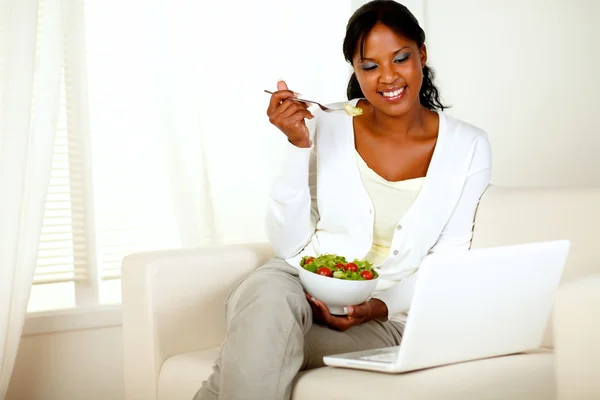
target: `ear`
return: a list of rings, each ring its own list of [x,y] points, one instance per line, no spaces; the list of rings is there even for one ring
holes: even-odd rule
[[[419,50],[421,62],[422,67],[424,67],[426,65],[427,59],[427,49],[425,44],[423,44]]]

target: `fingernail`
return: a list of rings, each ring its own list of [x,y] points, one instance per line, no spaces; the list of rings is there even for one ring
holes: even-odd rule
[[[310,299],[312,302],[317,303],[317,300],[315,298],[311,297],[311,299]]]
[[[297,97],[301,97],[302,95],[302,94],[295,92],[293,92],[295,96],[296,94]]]
[[[345,314],[349,314],[349,311],[350,307],[344,307],[343,310]]]

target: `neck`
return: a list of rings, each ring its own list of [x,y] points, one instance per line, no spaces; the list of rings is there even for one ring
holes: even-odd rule
[[[390,137],[398,137],[419,136],[424,134],[425,116],[427,111],[424,106],[419,105],[414,107],[405,114],[399,117],[395,117],[387,115],[373,108],[372,118],[374,130],[378,135]]]

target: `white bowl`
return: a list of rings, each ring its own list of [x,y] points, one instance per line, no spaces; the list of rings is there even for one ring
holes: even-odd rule
[[[374,290],[377,285],[379,278],[358,281],[352,280],[346,280],[323,276],[306,270],[300,266],[299,277],[305,291],[313,297],[323,302],[328,308],[331,314],[336,315],[347,315],[344,311],[344,307],[356,305],[360,304],[367,300]]]

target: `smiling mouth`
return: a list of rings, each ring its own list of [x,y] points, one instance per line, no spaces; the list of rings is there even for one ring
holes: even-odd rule
[[[402,98],[407,87],[408,86],[404,86],[404,87],[392,90],[389,90],[377,92],[381,95],[387,100],[393,101]]]

